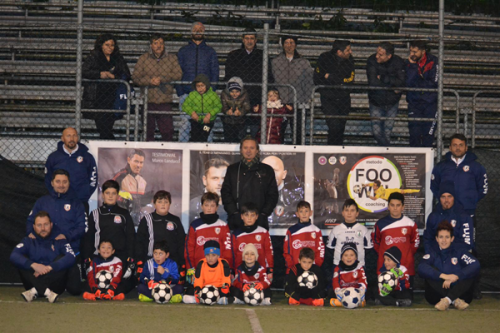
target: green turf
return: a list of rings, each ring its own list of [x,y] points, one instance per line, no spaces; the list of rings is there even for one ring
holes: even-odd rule
[[[416,294],[414,305],[410,308],[399,308],[376,306],[369,303],[367,307],[362,309],[350,310],[327,307],[319,308],[304,306],[288,306],[283,296],[276,292],[274,296],[274,305],[268,307],[230,306],[216,306],[210,307],[183,304],[161,305],[140,302],[133,296],[121,302],[88,302],[79,297],[75,297],[63,294],[56,304],[50,304],[43,298],[28,304],[19,296],[23,289],[19,287],[0,287],[0,332],[177,332],[253,332],[246,310],[254,310],[264,332],[298,332],[302,333],[317,332],[457,332],[500,332],[500,295],[485,295],[482,300],[473,302],[467,311],[450,310],[445,312],[439,312],[425,302],[421,294]]]

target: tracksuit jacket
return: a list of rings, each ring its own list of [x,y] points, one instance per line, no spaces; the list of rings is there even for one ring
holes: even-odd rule
[[[99,287],[96,280],[97,273],[101,271],[109,271],[113,276],[110,283],[111,286],[115,291],[122,279],[123,273],[123,265],[121,260],[117,256],[113,255],[106,259],[103,258],[99,255],[93,257],[92,263],[89,268],[87,275],[87,280],[91,290],[95,290]]]
[[[234,262],[233,263],[233,269],[239,267],[243,262],[243,250],[247,244],[252,244],[256,247],[258,254],[258,263],[267,270],[267,273],[272,273],[274,266],[273,248],[269,232],[264,228],[255,224],[252,226],[244,226],[233,231],[232,236],[232,246]]]
[[[310,222],[304,223],[299,222],[288,229],[286,233],[283,249],[285,261],[286,261],[287,272],[295,265],[299,263],[299,255],[302,248],[308,247],[314,250],[315,256],[314,264],[319,267],[323,264],[325,252],[325,249],[322,237],[322,233],[320,229],[309,221]]]
[[[438,74],[437,70],[438,64],[438,58],[427,52],[426,55],[422,57],[418,63],[412,64],[407,60],[405,61],[406,81],[406,86],[409,88],[415,88],[436,89],[438,86]],[[437,101],[437,92],[407,91],[406,96],[407,102],[410,104],[435,104]]]
[[[173,284],[177,284],[180,277],[177,265],[174,261],[168,258],[161,265],[165,270],[164,274],[159,274],[157,270],[160,265],[155,262],[154,259],[149,259],[145,264],[142,272],[140,276],[140,283],[147,285],[149,281],[153,280],[157,282],[164,280]],[[171,279],[168,281],[166,280]]]

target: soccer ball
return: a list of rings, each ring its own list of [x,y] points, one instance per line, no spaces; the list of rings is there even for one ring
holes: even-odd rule
[[[172,296],[172,290],[170,286],[166,283],[160,283],[153,288],[151,293],[153,298],[155,302],[160,304],[164,304],[169,302]]]
[[[356,185],[354,185],[353,188],[353,192],[357,194],[361,193],[362,186],[358,184]]]
[[[300,287],[306,287],[310,289],[312,289],[318,285],[318,279],[315,273],[308,271],[304,271],[297,279],[298,282]]]
[[[220,297],[220,294],[218,288],[211,285],[207,285],[202,288],[202,289],[200,293],[200,303],[203,304],[208,305],[212,305],[216,304]]]
[[[342,300],[342,303],[345,308],[352,309],[356,308],[361,305],[362,301],[362,294],[361,290],[357,288],[349,287],[344,290],[344,296]]]
[[[255,289],[256,288],[252,287],[251,288],[245,291],[244,294],[244,300],[247,304],[255,306],[256,305],[260,305],[264,297],[263,291]]]
[[[96,278],[96,282],[99,289],[108,289],[110,286],[111,281],[113,277],[113,274],[110,272],[106,270],[102,270],[98,272],[97,271],[95,278]]]
[[[378,285],[379,291],[382,289],[384,284],[386,284],[393,288],[394,288],[397,282],[397,278],[396,277],[392,272],[388,271],[381,273],[378,277]]]

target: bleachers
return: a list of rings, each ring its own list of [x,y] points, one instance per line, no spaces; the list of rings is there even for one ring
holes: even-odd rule
[[[13,2],[4,2],[0,7],[0,73],[3,83],[0,87],[0,126],[2,135],[29,135],[33,133],[50,136],[66,126],[74,123],[74,104],[75,93],[74,82],[63,80],[74,79],[76,71],[76,30],[75,5],[61,7],[46,5],[53,10],[36,8],[26,4],[22,7]],[[114,32],[118,37],[120,48],[132,71],[139,56],[147,50],[149,45],[146,36],[153,31],[167,33],[166,50],[174,53],[188,41],[190,23],[181,22],[181,10],[196,9],[198,19],[209,19],[221,6],[168,4],[152,11],[149,6],[126,4],[118,2],[86,2],[84,10],[84,58],[93,47],[95,36],[104,31]],[[433,13],[406,14],[402,13],[374,13],[367,10],[344,10],[344,14],[350,24],[366,24],[372,22],[375,16],[381,17],[389,24],[401,25],[398,33],[379,33],[363,31],[285,31],[300,35],[298,51],[314,65],[319,54],[329,50],[332,40],[339,37],[352,39],[356,68],[356,84],[366,85],[365,59],[375,52],[375,43],[382,39],[393,40],[397,54],[406,59],[408,40],[418,37],[429,39],[433,53],[437,54],[437,15]],[[444,88],[460,90],[460,106],[462,114],[472,111],[472,91],[485,90],[500,90],[499,64],[500,58],[498,33],[494,32],[496,21],[478,17],[465,23],[460,23],[461,31],[454,26],[445,30],[446,42],[453,46],[464,41],[474,43],[474,50],[457,49],[445,52],[445,61]],[[369,120],[368,99],[365,92],[358,90],[352,93],[353,120],[349,120],[346,129],[346,144],[374,144]],[[500,110],[500,104],[495,96],[479,97],[477,107],[485,117],[478,115],[477,145],[488,146],[498,142],[500,133],[495,123],[495,116]],[[216,49],[221,67],[221,81],[224,76],[225,59],[230,51],[240,47],[239,32],[242,28],[225,27],[212,24],[207,26],[208,43]],[[233,15],[244,14],[247,19],[275,21],[277,14],[282,22],[301,19],[295,16],[302,9],[283,7],[279,14],[274,10],[253,10],[242,7],[225,6],[222,10],[234,10]],[[445,133],[453,133],[455,126],[456,100],[454,96],[446,94],[444,103]],[[396,121],[394,132],[397,143],[407,145],[408,132],[406,121]],[[316,119],[314,123],[314,144],[325,143],[327,129],[323,120]],[[281,51],[277,41],[277,31],[271,30],[269,51],[271,59]],[[82,128],[88,139],[96,136],[93,121],[82,120]],[[405,117],[407,107],[403,97],[398,116]],[[115,127],[122,136],[125,122],[121,119]],[[223,134],[220,126],[216,126],[216,140],[220,140]],[[488,32],[477,32],[478,28],[488,27]],[[320,106],[318,94],[315,99],[316,106]],[[316,10],[302,10],[313,15]],[[418,26],[423,22],[428,26],[424,29]],[[325,20],[330,13],[325,13]]]

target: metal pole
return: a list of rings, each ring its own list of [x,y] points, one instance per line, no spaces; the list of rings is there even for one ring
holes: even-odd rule
[[[438,99],[437,122],[437,162],[441,161],[442,155],[443,145],[442,134],[443,96],[443,74],[444,52],[444,0],[439,0],[439,42],[438,65]]]
[[[268,68],[268,54],[269,32],[269,24],[265,22],[264,27],[263,55],[262,78],[262,85],[261,114],[261,143],[264,144],[267,142],[266,136],[267,130],[266,131],[267,109],[267,102]]]
[[[301,145],[305,145],[306,129],[306,106],[304,103],[302,106],[302,110],[300,115],[301,117],[301,134],[300,143]]]
[[[78,0],[77,28],[77,43],[76,66],[76,84],[75,117],[75,128],[77,132],[81,135],[81,113],[82,73],[82,54],[83,32],[83,0]]]
[[[143,103],[143,141],[147,141],[147,125],[148,107],[148,98],[149,88],[147,85],[144,90]],[[154,132],[153,135],[154,137]]]

